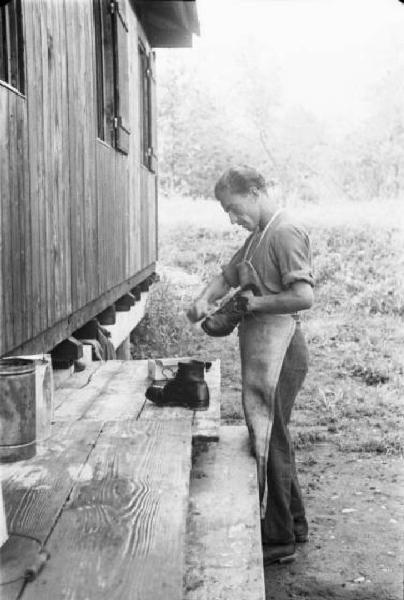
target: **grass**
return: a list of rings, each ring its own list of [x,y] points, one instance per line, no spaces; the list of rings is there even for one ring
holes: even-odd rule
[[[303,315],[304,328],[311,352],[311,369],[297,401],[293,419],[298,447],[317,442],[315,427],[323,426],[340,450],[404,455],[404,443],[401,434],[404,418],[401,395],[404,365],[402,356],[403,334],[401,323],[404,312],[404,289],[401,275],[404,271],[403,230],[398,217],[399,207],[387,210],[384,204],[331,207],[296,206],[295,211],[304,217],[311,234],[316,278],[315,307]],[[172,205],[167,201],[160,212],[160,269],[163,279],[152,288],[148,306],[148,314],[136,331],[134,336],[135,358],[190,355],[202,358],[219,357],[222,364],[222,419],[229,424],[243,419],[240,397],[241,384],[237,334],[217,339],[207,337],[198,326],[190,325],[185,316],[185,309],[209,279],[239,246],[246,233],[228,226],[216,203],[177,200]]]

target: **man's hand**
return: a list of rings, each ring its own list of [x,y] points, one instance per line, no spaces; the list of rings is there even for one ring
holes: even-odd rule
[[[220,275],[215,276],[200,295],[193,303],[186,312],[186,314],[189,320],[194,323],[207,316],[210,304],[223,297],[229,291],[229,286],[221,273]]]
[[[208,301],[204,298],[198,298],[189,308],[186,312],[186,315],[190,321],[194,323],[200,320],[205,317],[208,313],[209,307]]]
[[[252,312],[254,309],[254,302],[255,296],[251,290],[247,290],[239,292],[239,296],[244,298],[247,300],[246,311],[247,312]]]

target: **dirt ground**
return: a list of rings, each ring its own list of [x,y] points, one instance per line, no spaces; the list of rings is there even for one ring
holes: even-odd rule
[[[318,442],[310,450],[304,449],[297,452],[298,470],[305,495],[307,511],[311,530],[309,543],[298,545],[296,561],[288,565],[267,567],[265,571],[267,600],[401,600],[403,595],[403,566],[402,525],[404,521],[404,476],[402,459],[379,456],[373,454],[341,453],[332,442]]]

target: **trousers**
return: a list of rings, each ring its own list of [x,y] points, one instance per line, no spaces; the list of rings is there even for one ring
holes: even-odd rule
[[[293,406],[297,395],[302,385],[308,370],[308,350],[300,324],[297,324],[295,332],[286,352],[275,394],[274,411],[267,463],[267,486],[268,494],[265,514],[262,523],[262,537],[264,543],[281,544],[293,542],[295,534],[307,534],[308,529],[301,489],[298,480],[295,462],[295,452],[288,428]]]

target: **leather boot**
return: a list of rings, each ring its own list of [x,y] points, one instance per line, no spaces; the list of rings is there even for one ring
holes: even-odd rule
[[[282,564],[292,562],[295,560],[295,545],[293,542],[288,544],[263,544],[263,558],[264,566],[270,565],[274,563],[278,563]]]
[[[246,311],[248,302],[241,294],[244,291],[251,290],[255,295],[259,295],[259,289],[253,284],[246,286],[241,290],[235,294],[215,312],[204,320],[201,324],[202,329],[209,335],[215,337],[221,337],[229,335],[239,323]]]
[[[179,406],[195,410],[207,410],[209,406],[209,392],[208,387],[204,379],[205,365],[208,369],[211,363],[205,363],[201,361],[193,360],[189,362],[179,363],[177,372],[174,378],[168,381],[164,386],[152,385],[146,391],[146,397],[157,405],[164,406]]]

